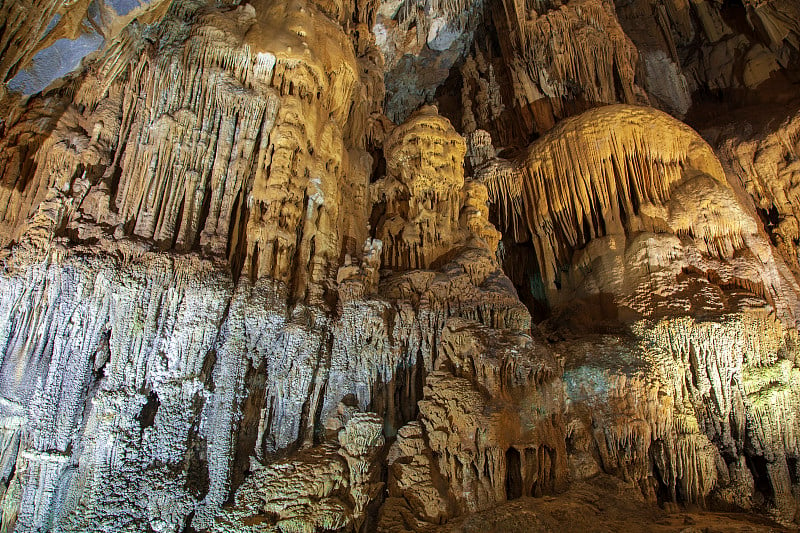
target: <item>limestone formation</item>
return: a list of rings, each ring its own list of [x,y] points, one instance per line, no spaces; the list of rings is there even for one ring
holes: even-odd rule
[[[651,531],[771,531],[797,527],[800,510],[800,257],[800,102],[796,92],[800,60],[800,12],[793,1],[429,0],[116,0],[0,2],[0,532],[218,532]]]
[[[370,185],[372,201],[384,210],[376,231],[383,243],[383,265],[397,269],[428,268],[454,249],[464,245],[473,237],[481,239],[490,252],[494,252],[498,240],[496,231],[488,224],[487,196],[485,187],[478,183],[464,181],[463,165],[466,148],[464,139],[457,134],[447,119],[441,117],[435,107],[422,107],[407,121],[396,128],[384,142],[384,151],[387,161],[387,175]]]
[[[402,122],[419,106],[431,100],[440,86],[446,82],[451,68],[456,67],[465,55],[482,21],[485,0],[391,0],[375,3],[380,4],[375,11],[371,31],[384,62],[387,97],[385,108],[387,116],[397,122]]]
[[[611,296],[621,312],[629,310],[640,317],[700,309],[724,311],[734,305],[723,294],[710,298],[695,284],[735,286],[769,301],[789,323],[794,323],[797,282],[785,273],[784,262],[776,259],[754,215],[748,211],[728,185],[723,168],[708,144],[689,128],[665,114],[646,108],[619,105],[600,108],[566,120],[531,146],[526,156],[514,164],[490,159],[478,171],[502,211],[501,218],[519,241],[531,236],[547,299],[555,303],[590,295]]]
[[[647,101],[646,96],[640,93],[634,82],[638,53],[615,16],[613,2],[590,0],[573,0],[566,2],[504,0],[497,14],[497,22],[505,52],[514,58],[509,66],[516,99],[515,106],[523,115],[529,130],[541,132],[550,128],[556,120],[568,115],[569,101],[576,100],[587,106],[619,102],[634,103]]]
[[[720,151],[757,208],[769,221],[766,228],[792,269],[798,270],[797,244],[800,237],[795,197],[797,193],[800,150],[797,143],[800,139],[800,117],[795,112],[780,123],[765,127],[766,131],[735,132],[720,139]]]

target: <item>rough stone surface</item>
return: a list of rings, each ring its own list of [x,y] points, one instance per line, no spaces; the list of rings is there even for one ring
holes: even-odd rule
[[[796,529],[800,512],[800,256],[800,98],[800,11],[792,0],[729,2],[670,0],[312,0],[0,1],[0,532],[167,532],[775,531]]]

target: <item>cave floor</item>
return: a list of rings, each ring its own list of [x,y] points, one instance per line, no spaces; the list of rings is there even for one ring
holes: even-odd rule
[[[686,508],[677,505],[664,509],[646,501],[637,488],[611,476],[600,475],[588,480],[572,484],[569,490],[559,495],[537,498],[523,497],[449,523],[438,530],[443,533],[534,533],[557,532],[569,533],[604,532],[651,532],[662,533],[671,532],[694,533],[757,533],[798,531],[777,524],[764,515],[753,513],[705,511],[699,508]]]

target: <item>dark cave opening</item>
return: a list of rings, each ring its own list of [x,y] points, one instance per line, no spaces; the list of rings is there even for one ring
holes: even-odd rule
[[[187,473],[185,487],[189,493],[200,501],[207,495],[210,485],[208,458],[208,444],[206,438],[200,433],[200,424],[196,423],[191,426],[186,442],[185,467]],[[203,395],[199,394],[193,398],[191,408],[193,412],[201,412],[205,402]]]
[[[160,406],[160,402],[156,391],[151,390],[144,405],[137,418],[138,421],[142,430],[153,426],[156,415]]]
[[[755,492],[760,494],[768,502],[774,502],[775,496],[773,487],[769,477],[768,462],[763,456],[745,456],[747,465],[753,476],[754,480],[754,486]]]
[[[762,221],[767,228],[771,228],[775,227],[779,224],[780,220],[780,215],[776,207],[773,203],[769,208],[758,208],[757,211]]]
[[[184,243],[185,250],[201,251],[202,230],[206,227],[207,220],[211,210],[211,204],[213,193],[211,183],[207,183],[205,191],[203,195],[203,201],[201,205],[198,221],[194,227],[189,229],[194,232],[193,242],[188,242]],[[176,220],[180,221],[183,218],[181,213]],[[176,231],[175,239],[177,240],[178,232]],[[233,210],[232,214],[236,212]]]
[[[789,473],[790,481],[792,485],[797,485],[800,481],[800,476],[798,470],[798,457],[787,457],[787,465]]]
[[[655,493],[658,504],[663,507],[664,503],[672,503],[677,499],[676,495],[670,489],[669,485],[665,482],[662,468],[666,466],[658,457],[662,456],[667,448],[667,444],[661,439],[657,439],[651,446],[649,452],[651,461],[653,465],[652,472],[653,479],[655,482]],[[666,474],[669,475],[668,471]]]
[[[503,236],[498,254],[498,259],[505,274],[510,279],[516,290],[520,300],[528,309],[535,324],[549,317],[550,310],[546,296],[544,282],[538,262],[535,247],[529,239],[524,242],[517,242],[509,232],[503,232]],[[490,221],[498,228],[503,228],[499,224],[496,209],[490,209]]]
[[[249,217],[249,210],[242,200],[243,196],[243,191],[239,191],[236,196],[233,205],[229,222],[228,233],[228,237],[226,245],[226,255],[228,258],[234,281],[238,281],[244,266],[247,248],[246,231],[247,221]]]
[[[384,435],[388,438],[394,437],[398,429],[418,417],[418,403],[423,397],[423,390],[426,375],[425,366],[419,353],[415,364],[406,366],[402,365],[395,369],[394,375],[391,379],[374,383],[371,395],[371,400],[368,410],[379,414],[384,420]]]
[[[241,404],[241,414],[236,431],[238,437],[230,472],[230,482],[229,503],[233,500],[234,494],[249,473],[251,456],[263,453],[266,451],[256,449],[259,435],[259,423],[262,409],[265,402],[266,378],[266,362],[262,361],[258,367],[250,366],[246,372],[244,380],[248,394]]]
[[[523,489],[523,484],[521,468],[521,457],[519,451],[512,447],[507,450],[505,455],[506,459],[506,479],[505,483],[506,491],[507,500],[519,499],[522,495]]]
[[[736,33],[744,35],[754,42],[758,42],[759,38],[756,32],[759,29],[753,26],[757,18],[752,19],[748,15],[746,8],[741,0],[726,0],[722,2],[720,14],[727,25],[731,27]]]

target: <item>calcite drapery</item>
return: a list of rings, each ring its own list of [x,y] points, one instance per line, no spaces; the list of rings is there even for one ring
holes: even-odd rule
[[[547,297],[552,302],[566,301],[580,294],[606,294],[618,299],[618,306],[648,317],[679,309],[727,309],[728,303],[711,304],[707,295],[696,297],[701,288],[688,279],[694,272],[705,276],[698,283],[714,282],[736,286],[769,300],[790,323],[796,319],[796,281],[785,273],[782,260],[776,259],[756,220],[728,185],[723,168],[709,145],[692,130],[667,115],[648,108],[619,105],[603,107],[566,120],[532,145],[525,157],[512,166],[496,158],[483,163],[478,172],[501,209],[502,219],[520,241],[532,237]],[[658,296],[668,290],[666,302]]]

